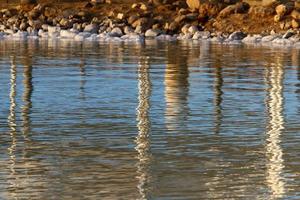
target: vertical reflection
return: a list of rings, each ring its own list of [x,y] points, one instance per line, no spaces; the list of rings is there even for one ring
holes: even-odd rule
[[[189,85],[188,78],[189,74],[186,59],[182,58],[182,59],[177,60],[175,64],[168,63],[166,67],[165,74],[165,95],[166,107],[165,114],[166,126],[168,130],[177,130],[186,126],[185,120],[186,121],[189,114],[188,105],[188,93],[189,93],[188,89]]]
[[[16,136],[17,129],[16,118],[16,88],[17,68],[15,63],[15,59],[13,56],[11,59],[10,81],[10,92],[9,97],[10,103],[8,120],[8,124],[10,131],[11,143],[9,149],[8,147],[10,173],[10,177],[11,183],[10,181],[11,188],[16,188],[17,185],[16,182],[12,180],[15,179],[16,169],[15,171],[16,160],[16,156],[15,154],[17,141]],[[16,194],[12,193],[15,198]]]
[[[267,94],[266,104],[267,108],[268,117],[267,138],[266,150],[267,164],[267,175],[266,180],[271,190],[272,198],[276,198],[284,196],[285,191],[285,183],[283,175],[282,175],[284,167],[283,153],[281,145],[281,139],[280,137],[284,128],[283,105],[284,107],[283,90],[283,84],[284,72],[280,63],[275,64],[277,65],[267,67],[266,72]]]
[[[32,65],[28,57],[27,56],[24,64],[23,79],[24,90],[22,98],[23,101],[22,114],[21,113],[23,123],[22,125],[23,131],[22,129],[23,135],[25,140],[29,140],[28,135],[30,131],[30,110],[32,106],[31,98],[33,90],[32,77]]]
[[[80,70],[80,74],[81,78],[80,83],[80,98],[84,100],[85,98],[85,87],[86,81],[84,77],[86,76],[85,63],[84,58],[82,58],[81,57],[79,66]]]
[[[215,68],[215,72],[214,91],[214,105],[215,127],[214,133],[219,134],[222,120],[222,101],[223,101],[222,97],[223,93],[222,89],[223,85],[223,78],[222,69],[220,65],[218,64]]]
[[[149,72],[149,68],[148,59],[140,61],[138,69],[138,96],[137,119],[138,135],[136,138],[136,149],[138,153],[137,174],[138,184],[138,188],[140,195],[140,199],[148,199],[149,188],[148,185],[150,181],[150,175],[149,168],[151,160],[151,156],[150,147],[151,147],[150,140],[150,127],[151,127],[149,115],[150,104],[151,88],[151,84]]]

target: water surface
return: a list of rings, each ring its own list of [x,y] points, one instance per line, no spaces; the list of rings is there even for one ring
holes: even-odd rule
[[[203,42],[171,43],[148,41],[144,44],[122,43],[84,43],[65,41],[26,41],[0,41],[0,199],[217,199],[265,199],[300,198],[300,116],[300,50],[238,45],[221,45]]]

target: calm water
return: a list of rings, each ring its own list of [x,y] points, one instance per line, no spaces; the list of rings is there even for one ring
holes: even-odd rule
[[[30,41],[26,42],[10,41],[0,41],[0,199],[215,199],[280,199],[285,198],[300,199],[300,50],[260,47],[220,45],[204,43],[158,43],[150,40],[143,44],[116,44],[81,43],[62,41]]]

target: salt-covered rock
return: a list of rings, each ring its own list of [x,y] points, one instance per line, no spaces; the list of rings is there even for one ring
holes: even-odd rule
[[[282,38],[276,38],[278,39],[274,39],[272,42],[272,44],[281,45],[285,45],[289,46],[293,44],[293,42],[288,39]]]
[[[233,32],[233,33],[229,35],[228,40],[229,41],[241,40],[245,38],[247,35],[244,33],[240,31],[235,31],[237,32]]]
[[[197,26],[193,25],[188,28],[188,32],[193,35],[198,31],[199,31]]]
[[[283,39],[287,39],[294,35],[295,33],[292,31],[288,30],[282,37]]]
[[[48,26],[48,33],[51,33],[60,32],[61,28],[60,30],[60,27],[52,26]]]
[[[98,31],[98,26],[95,24],[89,24],[85,26],[84,31],[85,32],[93,33],[97,33]]]
[[[155,37],[159,35],[159,31],[158,30],[148,29],[145,33],[145,37]]]
[[[268,35],[263,37],[262,36],[261,42],[265,43],[270,42],[277,38],[279,38],[279,36],[275,35]]]
[[[123,34],[122,30],[118,27],[114,27],[116,28],[113,28],[109,34],[111,37],[121,37]]]
[[[68,30],[61,30],[60,33],[60,37],[65,38],[71,39],[75,37],[77,34],[77,32]]]
[[[133,31],[135,30],[128,26],[125,26],[124,28],[124,32],[125,34],[129,34],[135,32]]]
[[[243,43],[259,43],[261,41],[262,37],[261,35],[255,35],[251,36],[249,35],[243,39],[242,40]]]

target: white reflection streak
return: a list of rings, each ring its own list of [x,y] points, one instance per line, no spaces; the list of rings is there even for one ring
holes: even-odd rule
[[[10,92],[9,97],[10,103],[8,121],[8,125],[10,130],[11,144],[9,148],[8,147],[8,152],[10,159],[10,180],[14,180],[16,172],[15,170],[16,160],[15,154],[16,146],[16,130],[17,126],[16,121],[16,115],[15,111],[16,105],[16,81],[17,71],[14,58],[12,56],[11,63],[11,68],[10,73],[11,71],[10,84]],[[13,187],[11,188],[16,188],[16,184],[12,182],[9,184]],[[15,194],[12,195],[15,196]]]
[[[285,181],[283,176],[282,178],[282,172],[284,168],[284,164],[283,155],[282,149],[280,145],[281,141],[280,137],[283,129],[284,129],[283,104],[283,79],[284,73],[282,68],[283,66],[279,64],[274,65],[276,66],[271,66],[266,70],[268,70],[266,78],[269,87],[267,91],[268,93],[268,98],[266,102],[269,116],[269,125],[267,133],[267,143],[266,147],[267,165],[267,175],[266,180],[272,192],[272,198],[282,197],[285,192]]]
[[[138,135],[136,138],[136,149],[138,153],[137,173],[138,185],[137,187],[139,191],[140,195],[140,199],[147,199],[147,185],[149,182],[150,175],[149,174],[149,166],[151,158],[150,147],[150,122],[149,115],[150,101],[149,103],[151,92],[151,83],[149,73],[149,65],[146,59],[140,62],[138,69],[138,96],[137,119]]]

